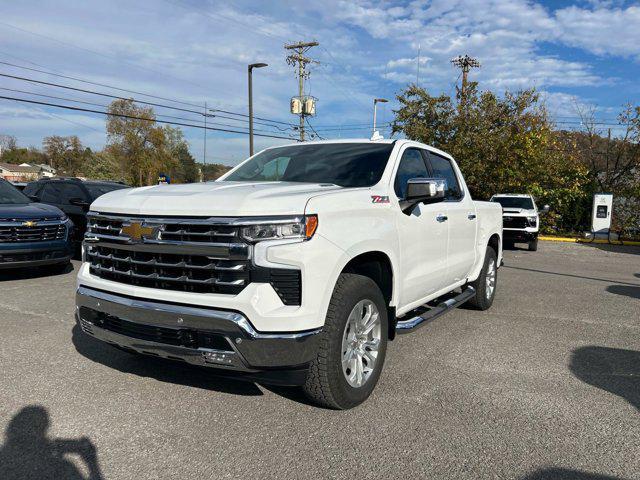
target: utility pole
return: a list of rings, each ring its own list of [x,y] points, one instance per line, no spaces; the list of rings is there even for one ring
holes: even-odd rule
[[[471,68],[478,68],[481,66],[478,60],[469,56],[465,54],[464,56],[459,56],[452,59],[451,62],[453,65],[462,70],[462,78],[461,97],[463,103],[464,101],[467,89],[468,74]]]
[[[320,45],[315,40],[311,42],[299,42],[292,44],[286,44],[284,48],[293,52],[286,57],[286,61],[290,65],[298,67],[298,98],[299,104],[294,105],[294,99],[292,99],[292,113],[299,115],[299,125],[300,141],[305,141],[305,127],[304,129],[305,116],[312,114],[307,111],[304,98],[304,79],[309,77],[309,73],[306,69],[307,64],[312,63],[320,63],[305,56],[306,52],[313,47]]]

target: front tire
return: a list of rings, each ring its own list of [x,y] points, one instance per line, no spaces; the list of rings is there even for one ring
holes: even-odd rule
[[[537,251],[538,249],[538,240],[537,238],[533,240],[531,240],[528,244],[528,250],[531,251]]]
[[[468,305],[478,310],[486,310],[490,308],[494,299],[497,286],[497,255],[494,249],[489,246],[486,250],[484,262],[480,275],[471,285],[476,291],[475,296],[468,301]]]
[[[379,378],[385,360],[388,334],[388,323],[386,303],[378,285],[367,277],[355,274],[341,274],[334,289],[327,314],[317,355],[310,365],[303,389],[308,398],[319,405],[334,409],[347,409],[357,406],[370,396]]]

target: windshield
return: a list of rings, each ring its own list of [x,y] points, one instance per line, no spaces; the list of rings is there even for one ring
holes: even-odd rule
[[[528,209],[529,210],[534,209],[533,203],[531,198],[527,197],[494,197],[491,201],[500,203],[503,208]]]
[[[93,201],[94,200],[108,192],[121,189],[130,188],[125,185],[113,184],[85,184],[85,186],[89,192],[90,195]]]
[[[223,180],[230,181],[280,181],[333,184],[345,187],[363,187],[375,185],[380,180],[394,144],[346,143],[335,144],[322,144],[300,145],[269,149],[257,155],[234,171]]]
[[[30,199],[19,191],[13,186],[8,182],[0,179],[0,204],[26,204],[31,203]]]

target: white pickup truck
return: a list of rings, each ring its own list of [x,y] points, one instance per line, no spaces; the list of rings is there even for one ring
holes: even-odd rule
[[[304,143],[266,149],[240,164],[217,181],[186,185],[160,185],[106,193],[92,204],[83,249],[83,263],[78,273],[77,321],[83,332],[127,351],[229,370],[264,382],[301,385],[310,399],[326,407],[344,409],[360,404],[372,393],[382,370],[388,342],[398,333],[409,332],[466,301],[478,309],[489,309],[495,296],[498,267],[502,257],[502,212],[499,204],[473,201],[456,163],[444,152],[417,142],[402,140],[349,140]]]
[[[538,236],[540,224],[540,213],[547,213],[550,207],[546,204],[539,212],[533,197],[527,194],[500,193],[492,196],[490,201],[498,203],[502,206],[503,212],[503,227],[504,243],[507,248],[513,248],[515,242],[523,242],[528,244],[529,251],[537,251],[538,245]]]

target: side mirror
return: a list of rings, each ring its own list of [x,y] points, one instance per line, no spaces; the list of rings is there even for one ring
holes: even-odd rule
[[[79,198],[70,198],[69,200],[69,204],[76,206],[78,206],[83,208],[87,208],[91,205],[88,202],[83,199]]]
[[[39,202],[41,201],[39,197],[36,195],[27,195],[28,198],[35,202]]]
[[[538,211],[540,212],[538,213],[548,213],[550,209],[549,205],[544,205],[542,209]]]
[[[445,196],[445,181],[441,179],[425,178],[415,178],[407,180],[406,198],[399,203],[403,212],[408,214],[412,210],[414,206],[420,203],[436,203],[444,200]]]

